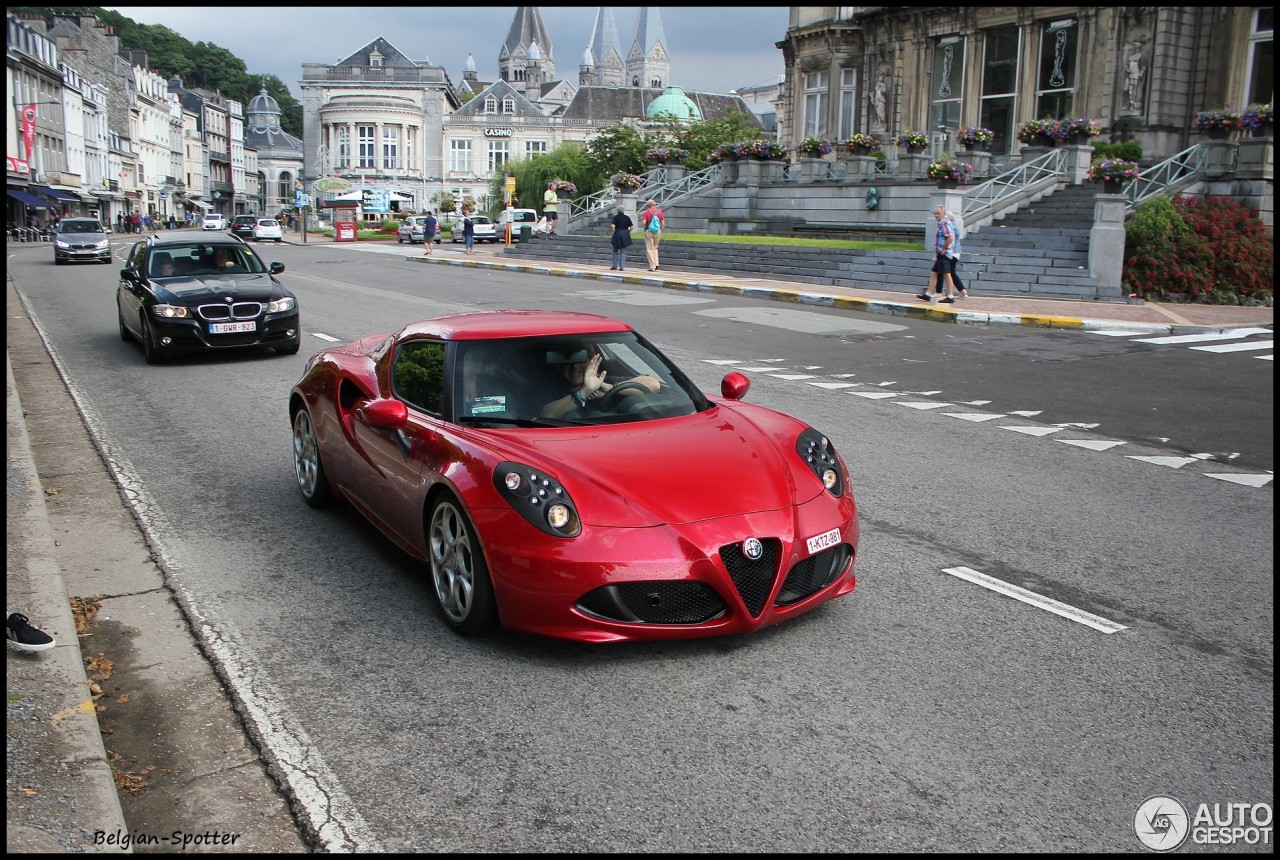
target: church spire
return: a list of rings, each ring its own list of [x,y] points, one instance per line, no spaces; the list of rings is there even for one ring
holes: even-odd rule
[[[670,61],[666,46],[659,7],[641,7],[637,18],[636,33],[626,60],[626,83],[630,86],[653,88],[662,88],[667,85],[670,75]]]

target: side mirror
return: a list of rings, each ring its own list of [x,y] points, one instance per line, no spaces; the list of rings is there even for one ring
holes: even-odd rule
[[[128,266],[120,270],[120,277],[124,279],[132,279],[135,277],[136,271],[133,266]]]
[[[721,384],[721,392],[724,397],[731,400],[740,400],[744,398],[750,386],[750,378],[739,372],[734,371],[725,375]]]
[[[281,263],[277,262],[272,262],[269,266],[269,272],[272,274],[278,274],[285,271],[285,265]]]
[[[392,430],[398,430],[403,428],[407,421],[407,408],[404,403],[398,400],[386,399],[378,399],[365,404],[356,409],[355,417],[371,426],[381,429]]]

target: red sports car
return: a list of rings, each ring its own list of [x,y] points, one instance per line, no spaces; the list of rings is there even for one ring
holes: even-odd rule
[[[478,633],[498,622],[508,629],[591,642],[697,637],[748,632],[778,623],[852,590],[859,525],[846,465],[825,435],[786,414],[743,402],[750,380],[735,371],[723,377],[720,397],[703,394],[663,353],[627,324],[599,315],[546,311],[501,311],[444,316],[323,350],[310,358],[289,402],[297,483],[307,504],[318,506],[335,497],[344,498],[411,556],[426,563],[445,623],[462,635]]]

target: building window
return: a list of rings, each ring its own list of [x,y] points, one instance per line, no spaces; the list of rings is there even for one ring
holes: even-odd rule
[[[1273,103],[1274,93],[1273,60],[1273,29],[1274,7],[1255,9],[1252,31],[1250,38],[1250,62],[1247,72],[1249,79],[1245,91],[1248,95],[1247,103],[1269,105]]]
[[[525,154],[526,158],[537,155],[541,155],[547,153],[547,141],[543,140],[533,140],[525,142]]]
[[[451,172],[471,173],[472,168],[472,142],[468,140],[452,140],[450,144],[451,156]]]
[[[397,169],[399,165],[398,158],[398,146],[399,130],[392,126],[383,126],[382,145],[382,167],[386,169]]]
[[[349,133],[349,129],[344,126],[337,128],[337,168],[349,168],[351,165],[351,155]]]
[[[1018,82],[1018,60],[1020,52],[1020,34],[1018,26],[1009,26],[988,31],[984,34],[981,102],[979,125],[994,131],[994,139],[988,147],[993,154],[1009,154],[1015,133],[1016,97]]]
[[[939,133],[945,128],[954,132],[960,128],[966,42],[962,37],[946,37],[938,40],[934,51],[930,87],[929,132]]]
[[[825,72],[804,73],[804,110],[803,127],[805,136],[824,137],[827,133],[827,108],[829,96],[829,74]]]
[[[509,142],[505,140],[488,142],[488,168],[491,173],[496,173],[506,164],[509,158]]]
[[[376,153],[375,126],[357,126],[358,168],[374,168],[376,164]]]
[[[513,98],[504,98],[502,102],[502,113],[507,114],[515,114],[515,102]]]
[[[277,185],[277,197],[283,202],[292,200],[294,191],[292,175],[287,171],[281,173]]]
[[[849,138],[855,131],[855,116],[857,81],[857,69],[842,69],[841,74],[839,100],[839,125],[837,137],[837,141],[843,141]]]
[[[1050,23],[1044,31],[1041,41],[1036,93],[1037,97],[1035,118],[1062,118],[1070,115],[1073,111],[1075,79],[1077,62],[1078,36],[1077,22],[1072,19]]]
[[[491,96],[485,98],[484,105],[484,113],[491,114],[497,112],[497,99]]]

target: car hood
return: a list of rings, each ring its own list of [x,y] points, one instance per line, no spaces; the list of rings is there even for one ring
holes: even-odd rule
[[[503,454],[508,459],[541,468],[564,485],[584,522],[592,525],[618,527],[650,527],[666,523],[683,523],[755,512],[779,510],[807,500],[824,491],[816,476],[803,464],[794,448],[804,424],[763,409],[759,421],[753,420],[752,409],[732,408],[721,406],[689,416],[617,426],[516,433],[497,431],[513,444]]]
[[[281,297],[283,293],[283,288],[266,273],[261,274],[203,275],[165,279],[157,284],[156,294],[161,300],[181,304],[199,303],[204,300],[221,300],[228,295],[238,300],[255,301],[265,301]]]

